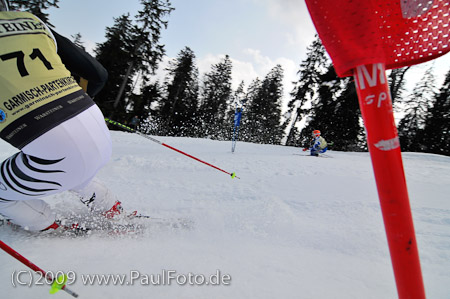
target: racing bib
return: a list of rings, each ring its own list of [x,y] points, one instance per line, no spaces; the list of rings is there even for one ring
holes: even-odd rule
[[[88,95],[83,95],[80,87],[65,67],[57,53],[57,46],[52,34],[44,24],[35,16],[26,12],[0,12],[0,136],[13,145],[20,148],[26,142],[35,137],[64,120],[75,114],[79,109],[84,110],[83,106],[90,106],[94,104]],[[20,135],[14,136],[26,128]],[[72,100],[78,97],[77,101]],[[71,103],[76,104],[71,107]]]

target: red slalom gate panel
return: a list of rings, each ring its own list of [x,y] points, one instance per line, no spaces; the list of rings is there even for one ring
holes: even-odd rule
[[[394,120],[391,98],[384,70],[412,65],[430,60],[445,54],[450,50],[449,24],[450,4],[448,0],[305,0],[314,24],[339,76],[343,77],[353,75],[355,79],[361,111],[364,121],[377,187],[399,298],[425,298],[425,294],[418,252],[397,131]]]
[[[442,55],[449,51],[449,36],[450,30],[449,23],[450,1],[446,0],[366,0],[362,1],[354,0],[306,0],[309,11],[315,26],[324,45],[332,59],[337,73],[340,77],[353,75],[353,70],[356,66],[383,62],[387,69],[391,69],[424,62]]]

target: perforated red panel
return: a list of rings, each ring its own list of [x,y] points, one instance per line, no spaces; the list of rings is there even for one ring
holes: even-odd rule
[[[315,26],[324,45],[331,57],[337,73],[341,77],[353,75],[352,69],[359,65],[378,63],[385,63],[387,69],[402,67],[427,61],[447,53],[450,49],[449,25],[450,19],[450,0],[306,0],[307,5]]]

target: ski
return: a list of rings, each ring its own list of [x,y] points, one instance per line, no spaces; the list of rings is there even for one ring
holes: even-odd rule
[[[138,214],[134,214],[130,217],[126,216],[119,219],[107,219],[102,216],[96,215],[84,215],[84,216],[72,214],[59,221],[59,227],[56,229],[51,229],[39,232],[32,232],[25,230],[18,226],[9,222],[5,219],[0,219],[0,229],[4,230],[8,230],[14,233],[20,234],[24,234],[28,236],[46,236],[53,237],[55,236],[72,238],[77,237],[102,236],[135,235],[142,235],[150,232],[185,230],[190,230],[194,228],[194,221],[187,218],[171,218],[155,217],[148,215]]]
[[[318,156],[314,156],[309,154],[302,154],[294,153],[293,155],[308,157],[324,158],[332,158],[334,157],[327,154],[319,154]]]
[[[148,215],[138,214],[130,217],[126,217],[118,219],[102,219],[101,221],[85,222],[85,226],[90,228],[91,232],[88,234],[97,235],[141,235],[150,232],[154,232],[168,230],[172,231],[179,230],[190,230],[194,228],[194,223],[192,220],[185,218],[171,218],[155,217]]]

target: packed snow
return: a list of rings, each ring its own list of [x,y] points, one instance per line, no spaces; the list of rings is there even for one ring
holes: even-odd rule
[[[299,148],[238,142],[235,153],[231,153],[231,142],[190,138],[154,137],[165,143],[229,172],[237,172],[235,179],[224,173],[135,134],[113,131],[113,159],[98,175],[121,199],[125,209],[164,219],[183,219],[190,224],[186,227],[175,225],[160,225],[150,219],[141,219],[147,228],[137,234],[113,235],[96,231],[85,237],[62,237],[21,233],[0,225],[0,239],[44,270],[55,272],[62,271],[75,276],[68,287],[84,298],[328,298],[398,298],[369,153],[328,151],[329,158],[308,157]],[[450,299],[450,157],[418,153],[404,153],[403,156],[427,297],[434,299]],[[28,268],[0,250],[0,289],[2,298],[71,298],[65,292],[49,295],[49,286],[36,283],[38,276],[29,275]],[[62,193],[46,199],[61,216],[70,212],[85,214],[86,208],[73,193]],[[124,283],[86,281],[96,275],[124,276]],[[2,160],[16,152],[2,141],[0,145]],[[19,283],[29,283],[33,276],[31,287]]]

